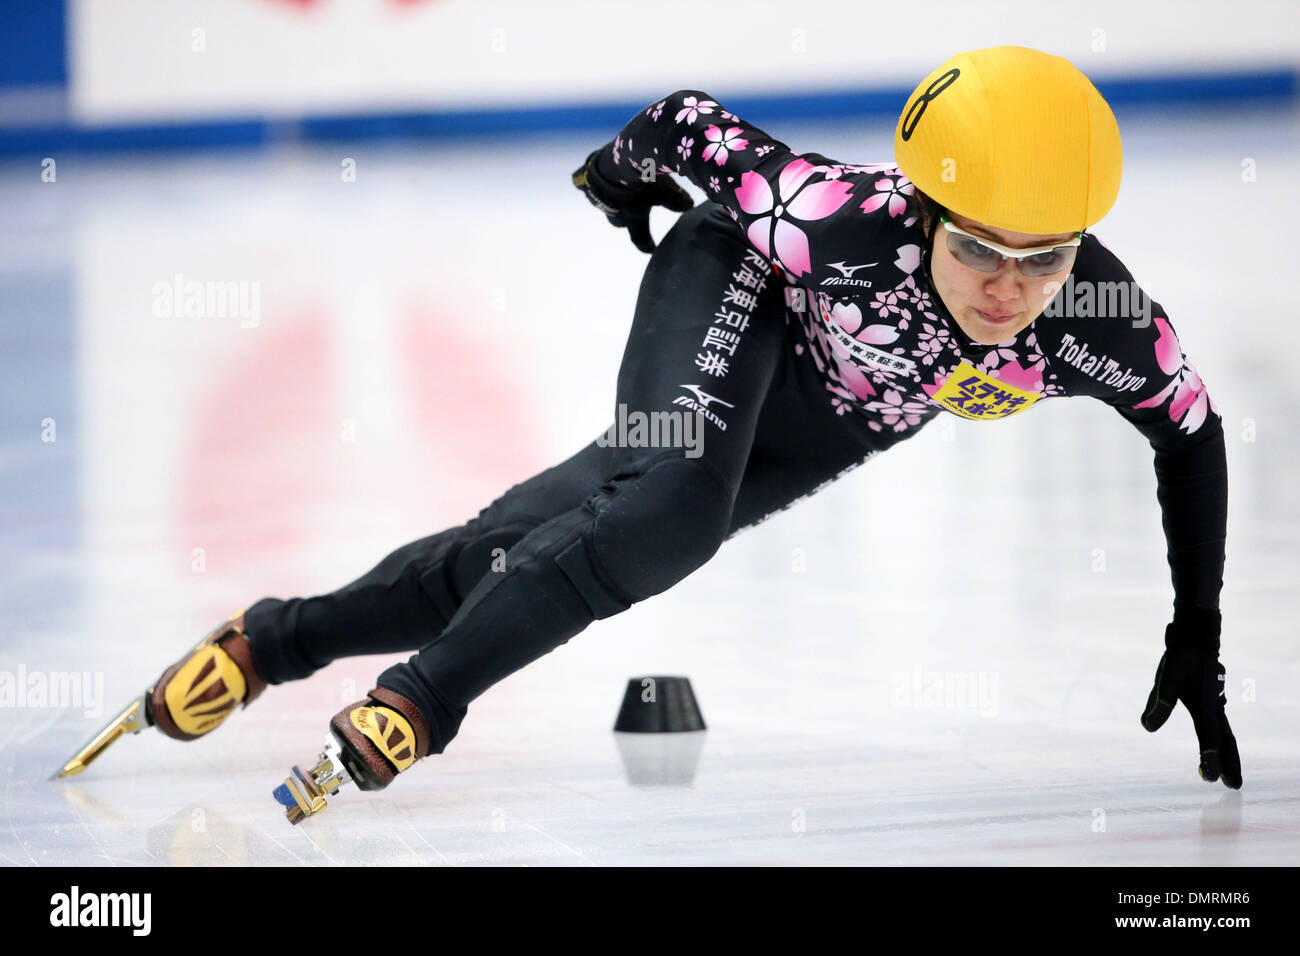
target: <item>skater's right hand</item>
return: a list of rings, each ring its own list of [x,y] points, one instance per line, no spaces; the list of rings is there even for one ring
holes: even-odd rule
[[[598,174],[596,159],[602,151],[598,149],[589,155],[582,166],[571,175],[573,183],[591,203],[603,212],[612,225],[627,229],[634,245],[643,252],[650,253],[656,248],[648,226],[650,208],[660,205],[677,212],[683,212],[694,207],[694,200],[666,173],[650,170],[648,181],[625,187]]]
[[[1146,731],[1154,732],[1164,725],[1178,700],[1182,702],[1191,715],[1200,750],[1199,775],[1208,782],[1222,781],[1230,789],[1241,789],[1242,773],[1237,744],[1226,715],[1226,671],[1219,659],[1219,616],[1217,611],[1202,611],[1180,619],[1178,615],[1166,630],[1166,650],[1160,662],[1141,722]]]

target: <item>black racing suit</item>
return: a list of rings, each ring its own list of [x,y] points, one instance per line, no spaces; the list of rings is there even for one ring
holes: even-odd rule
[[[670,172],[689,178],[713,200],[682,215],[648,261],[620,369],[612,428],[564,462],[511,488],[469,522],[399,548],[361,579],[330,594],[304,599],[265,599],[247,610],[246,624],[256,668],[271,684],[303,677],[341,656],[421,649],[379,675],[378,684],[412,699],[429,722],[435,754],[455,736],[471,699],[602,618],[667,589],[709,560],[726,538],[817,490],[946,411],[977,422],[1001,419],[1054,399],[1082,394],[1103,400],[1141,431],[1152,445],[1178,615],[1217,608],[1223,570],[1227,488],[1222,421],[1160,306],[1136,288],[1128,271],[1093,235],[1086,233],[1068,284],[1026,330],[992,347],[970,343],[950,316],[929,278],[929,249],[906,178],[892,164],[841,164],[816,154],[797,155],[698,91],[683,90],[639,112],[598,157],[600,173],[624,184]],[[636,432],[636,415],[680,428]],[[687,445],[684,415],[692,418],[700,441]]]

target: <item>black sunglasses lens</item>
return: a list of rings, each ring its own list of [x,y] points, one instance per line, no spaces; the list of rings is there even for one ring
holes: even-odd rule
[[[1020,269],[1024,275],[1033,277],[1049,275],[1062,271],[1070,266],[1074,258],[1076,247],[1058,247],[1050,251],[1030,256],[1020,260]]]
[[[973,239],[949,232],[947,242],[950,253],[962,264],[979,271],[996,272],[1001,265],[1003,257],[995,251]]]

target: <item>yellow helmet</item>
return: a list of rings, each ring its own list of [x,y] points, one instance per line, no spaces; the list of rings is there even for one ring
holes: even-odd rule
[[[1026,47],[1000,46],[958,54],[928,75],[913,92],[894,132],[895,159],[901,170],[916,186],[945,207],[977,222],[1016,232],[1047,234],[1079,231],[1097,222],[1111,209],[1119,191],[1122,163],[1120,133],[1111,109],[1090,80],[1067,60]]]

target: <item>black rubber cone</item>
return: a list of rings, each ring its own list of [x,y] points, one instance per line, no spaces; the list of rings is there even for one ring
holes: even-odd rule
[[[661,733],[699,731],[707,729],[688,677],[659,676],[630,679],[614,728],[618,732],[641,733]]]

